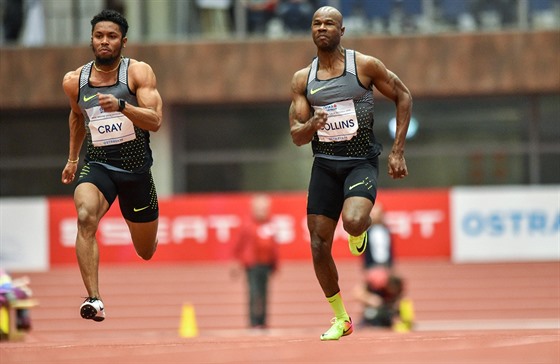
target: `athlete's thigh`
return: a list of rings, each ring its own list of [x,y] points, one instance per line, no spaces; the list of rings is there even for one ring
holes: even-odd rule
[[[132,240],[136,250],[142,257],[151,257],[154,251],[154,244],[156,244],[157,238],[158,221],[159,211],[157,195],[151,172],[149,171],[145,173],[132,173],[116,172],[115,175],[118,180],[118,193],[121,212],[129,228]]]
[[[308,190],[307,215],[321,215],[326,216],[338,222],[344,199],[344,194],[343,190],[344,182],[336,173],[336,161],[328,160],[321,158],[315,158],[312,169],[311,177]]]
[[[155,220],[147,222],[133,222],[129,220],[125,219],[129,229],[131,236],[132,241],[137,250],[143,248],[152,248],[154,243],[156,242],[157,236],[158,224],[159,220],[157,217]]]
[[[344,188],[345,196],[342,213],[343,221],[363,221],[369,214],[375,202],[377,194],[377,180],[378,174],[377,161],[363,160],[365,161],[357,161],[354,167],[350,170],[346,179]]]
[[[158,199],[151,172],[148,172],[139,174],[133,173],[115,172],[114,175],[117,180],[119,201],[121,212],[124,218],[129,221],[135,223],[143,223],[155,221],[159,215]]]
[[[375,159],[358,161],[353,162],[348,171],[344,184],[344,195],[345,199],[353,197],[363,197],[368,199],[374,204],[377,194],[378,166],[378,158]]]
[[[74,201],[79,214],[85,213],[89,216],[95,216],[98,222],[107,211],[117,196],[117,190],[115,185],[111,179],[108,170],[101,166],[96,164],[86,164],[82,169],[80,173],[74,193]]]

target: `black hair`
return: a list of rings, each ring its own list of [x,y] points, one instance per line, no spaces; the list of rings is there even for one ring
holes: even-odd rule
[[[128,23],[125,17],[121,14],[115,10],[105,9],[98,14],[93,17],[91,21],[92,29],[92,34],[94,28],[96,24],[102,21],[109,21],[114,23],[118,25],[122,34],[123,39],[126,35],[128,30]]]

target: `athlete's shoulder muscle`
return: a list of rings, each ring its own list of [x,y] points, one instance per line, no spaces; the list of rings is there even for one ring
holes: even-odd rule
[[[80,74],[82,67],[75,70],[67,72],[64,77],[62,82],[62,86],[64,90],[68,97],[76,97],[78,93],[79,89],[79,80]]]
[[[372,86],[372,84],[381,79],[386,79],[388,75],[388,71],[386,67],[378,58],[360,53],[356,51],[356,62],[358,74],[362,83],[370,87]]]
[[[131,59],[129,65],[129,86],[133,92],[140,87],[156,87],[156,77],[154,72],[151,66],[144,62]]]
[[[310,65],[308,67],[301,69],[294,73],[291,85],[292,93],[296,94],[300,94],[303,95],[306,89],[307,81],[307,77],[309,73],[310,69]]]

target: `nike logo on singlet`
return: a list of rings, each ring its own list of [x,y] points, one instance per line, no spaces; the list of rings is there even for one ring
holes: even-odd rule
[[[310,94],[313,95],[326,87],[326,85],[321,87],[320,87],[316,89],[312,89],[310,90]]]
[[[94,94],[94,95],[87,97],[84,95],[83,100],[85,102],[87,102],[93,98],[97,96],[97,94]]]

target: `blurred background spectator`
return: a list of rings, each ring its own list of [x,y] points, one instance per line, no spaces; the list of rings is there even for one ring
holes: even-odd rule
[[[250,327],[262,329],[267,327],[267,309],[269,297],[269,278],[278,269],[278,248],[276,240],[276,233],[273,223],[270,219],[271,215],[271,200],[266,194],[258,194],[252,197],[249,216],[244,218],[239,238],[233,246],[233,257],[237,261],[232,270],[233,277],[237,277],[240,271],[244,270],[247,278],[249,323]]]
[[[3,29],[5,42],[9,44],[16,43],[19,39],[21,32],[23,24],[24,11],[23,4],[23,0],[2,0],[2,11]]]
[[[117,10],[139,25],[129,36],[135,37],[135,42],[168,40],[195,37],[241,37],[258,35],[273,38],[288,37],[304,33],[309,27],[310,17],[319,6],[330,5],[339,8],[343,15],[348,35],[380,34],[423,34],[447,32],[497,31],[505,29],[560,29],[560,0],[341,0],[204,0],[186,1],[148,0],[137,2],[126,0],[78,0],[72,1],[50,0],[0,0],[3,24],[0,30],[3,44],[16,43],[31,46],[46,44],[78,44],[89,38],[89,29],[82,27],[77,19],[87,18],[104,8]],[[30,34],[27,39],[22,33]]]
[[[247,19],[247,29],[249,34],[258,35],[264,35],[266,32],[268,22],[275,16],[278,0],[242,0],[246,9]]]
[[[288,34],[293,33],[302,33],[307,34],[309,33],[313,14],[316,9],[309,0],[280,0],[277,10],[277,14],[282,21],[285,30]]]
[[[117,11],[122,14],[125,14],[126,12],[125,0],[106,0],[106,8],[109,9]]]
[[[504,28],[509,28],[514,25],[517,19],[516,8],[516,0],[495,0],[491,1],[481,0],[475,0],[471,2],[470,12],[477,21],[478,27],[483,30],[498,30]]]

